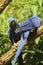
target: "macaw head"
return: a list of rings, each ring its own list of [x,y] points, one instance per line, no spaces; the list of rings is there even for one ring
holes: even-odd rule
[[[15,28],[13,27],[16,26],[16,19],[12,17],[11,17],[8,19],[9,25],[11,28]]]

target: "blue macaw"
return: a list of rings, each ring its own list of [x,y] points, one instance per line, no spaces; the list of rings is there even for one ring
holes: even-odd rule
[[[9,21],[9,26],[10,26],[8,30],[8,35],[12,43],[12,44],[17,43],[20,39],[21,35],[19,33],[19,35],[15,33],[16,28],[20,27],[19,26],[17,23],[15,18],[11,17],[7,20]],[[17,37],[18,37],[18,38],[17,39]]]
[[[8,20],[9,22],[8,35],[12,44],[13,44],[17,43],[20,39],[21,38],[21,34],[17,34],[15,33],[15,29],[19,27],[19,25],[17,23],[16,19],[12,17],[11,16]],[[24,65],[22,58],[22,52],[21,52],[18,58],[18,61],[19,65]]]
[[[41,19],[37,16],[33,16],[23,22],[19,24],[19,26],[15,29],[15,33],[18,34],[20,34],[21,37],[20,40],[21,38],[20,43],[17,49],[16,54],[14,57],[14,62],[13,60],[12,65],[15,65],[16,61],[22,50],[23,46],[24,46],[28,36],[29,36],[29,31],[33,29],[34,28],[35,28],[39,27],[41,23]],[[18,52],[19,52],[19,53],[18,54]]]

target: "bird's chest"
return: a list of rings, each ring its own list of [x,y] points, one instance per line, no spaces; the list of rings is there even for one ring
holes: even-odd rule
[[[21,36],[20,34],[16,34],[15,31],[12,31],[12,36],[15,42],[15,43],[19,41],[20,40]]]

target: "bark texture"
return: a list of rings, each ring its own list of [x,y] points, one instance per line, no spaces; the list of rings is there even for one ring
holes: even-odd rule
[[[12,0],[5,0],[1,3],[3,4],[0,4],[0,15],[2,12]]]

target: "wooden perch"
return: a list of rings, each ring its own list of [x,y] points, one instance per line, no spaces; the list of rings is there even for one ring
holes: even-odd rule
[[[11,49],[6,53],[3,55],[2,56],[1,58],[0,56],[0,65],[6,65],[11,59],[15,54],[15,53],[20,42],[19,40],[15,45],[13,45]],[[35,32],[30,33],[30,34],[25,44],[25,45],[28,44],[35,39],[42,34],[43,34],[43,25],[41,26],[36,30],[33,31]]]
[[[0,4],[0,15],[2,12],[6,7],[12,0],[4,0],[2,4]]]

